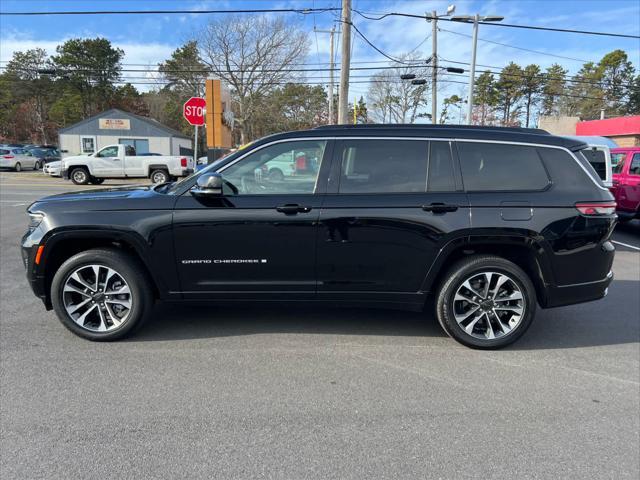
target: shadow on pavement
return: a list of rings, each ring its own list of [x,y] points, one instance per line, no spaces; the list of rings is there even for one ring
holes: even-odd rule
[[[131,338],[129,342],[165,341],[265,334],[303,334],[426,337],[445,337],[429,306],[424,312],[411,312],[391,310],[354,308],[338,308],[319,306],[303,306],[280,304],[263,307],[250,306],[157,304],[153,317],[140,332]],[[640,341],[640,300],[638,294],[639,281],[615,281],[607,297],[599,301],[547,310],[538,309],[536,318],[528,332],[515,344],[507,348],[515,350],[531,350],[587,347],[636,343]]]

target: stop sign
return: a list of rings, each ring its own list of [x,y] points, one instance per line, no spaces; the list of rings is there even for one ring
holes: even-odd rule
[[[205,124],[205,112],[206,102],[204,98],[196,97],[192,97],[184,103],[183,110],[183,115],[187,122],[195,126],[201,126]]]

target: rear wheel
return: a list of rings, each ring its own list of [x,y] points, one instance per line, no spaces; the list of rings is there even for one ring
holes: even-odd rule
[[[90,177],[89,174],[85,168],[75,168],[70,172],[70,177],[73,183],[79,185],[86,185],[89,181]]]
[[[79,253],[64,262],[54,276],[51,289],[52,303],[57,315],[64,326],[77,335],[95,341],[107,341],[122,338],[141,325],[151,309],[153,302],[146,273],[135,258],[114,250],[104,249],[96,249]]]
[[[14,167],[14,169],[17,173],[18,172],[22,171],[22,167],[20,163],[21,162],[17,162]]]
[[[162,170],[158,169],[153,171],[150,176],[151,181],[155,184],[159,184],[168,182],[170,177],[168,173],[164,170]]]
[[[462,260],[455,264],[448,273],[438,293],[436,309],[437,318],[445,331],[457,341],[467,346],[484,349],[496,349],[511,344],[524,334],[535,316],[536,298],[534,286],[525,272],[515,264],[503,258],[491,256],[473,256]]]

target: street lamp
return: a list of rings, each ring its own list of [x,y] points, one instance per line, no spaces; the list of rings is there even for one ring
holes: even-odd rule
[[[474,83],[475,77],[476,56],[478,29],[479,22],[497,22],[502,21],[505,17],[496,15],[482,16],[477,14],[473,16],[466,15],[460,16],[455,16],[450,20],[466,23],[473,23],[472,48],[472,56],[470,70],[470,75],[468,101],[468,107],[467,124],[471,125],[472,120],[473,98]]]

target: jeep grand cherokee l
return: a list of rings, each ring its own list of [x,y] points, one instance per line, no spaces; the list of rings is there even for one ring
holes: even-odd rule
[[[579,141],[552,136],[542,130],[472,127],[371,125],[327,127],[268,136],[181,181],[153,186],[105,189],[49,196],[34,203],[27,209],[32,221],[21,245],[29,283],[48,309],[54,308],[63,325],[76,334],[92,340],[113,340],[124,336],[143,323],[156,299],[166,301],[308,302],[422,309],[429,295],[434,295],[435,315],[446,332],[461,343],[475,348],[497,348],[517,340],[531,324],[538,306],[547,308],[600,299],[612,280],[614,248],[609,240],[616,218],[613,198],[580,151],[587,146]],[[268,175],[270,163],[297,156],[317,159],[316,166],[281,176]]]

